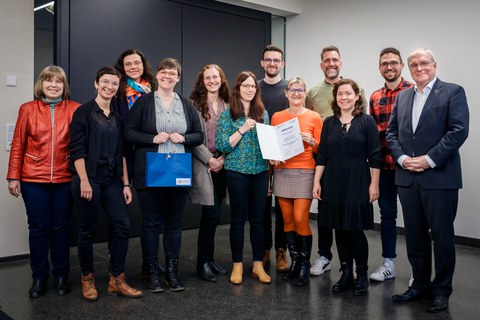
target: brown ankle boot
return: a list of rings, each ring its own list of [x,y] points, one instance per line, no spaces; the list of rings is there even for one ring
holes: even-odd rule
[[[289,266],[286,254],[286,250],[282,248],[279,248],[277,252],[276,250],[276,270],[280,272],[285,272],[289,270]]]
[[[123,296],[129,298],[138,298],[143,296],[143,293],[139,290],[130,287],[126,281],[125,273],[121,273],[120,275],[116,276],[111,275],[109,280],[108,293],[110,295],[116,295]]]
[[[241,262],[237,263],[234,263],[232,273],[231,271],[230,282],[233,284],[238,285],[242,283],[243,273],[243,263]]]
[[[267,284],[271,283],[271,278],[265,271],[263,265],[261,261],[255,261],[254,264],[252,273],[254,278],[258,278],[260,282]]]
[[[81,279],[82,287],[82,294],[83,298],[89,301],[94,301],[98,299],[98,293],[96,289],[94,275],[93,277],[93,273],[90,273],[86,276],[82,275]]]

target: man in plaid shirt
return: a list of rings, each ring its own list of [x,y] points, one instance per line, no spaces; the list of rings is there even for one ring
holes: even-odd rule
[[[397,207],[397,188],[395,185],[395,164],[387,148],[386,133],[391,113],[394,107],[396,97],[399,92],[415,85],[403,79],[401,73],[404,66],[400,53],[397,49],[389,47],[382,50],[380,54],[379,65],[379,69],[380,73],[385,80],[385,85],[373,93],[370,98],[370,113],[374,118],[377,124],[381,143],[382,166],[379,185],[380,189],[380,195],[378,202],[380,208],[381,224],[382,255],[385,262],[370,275],[370,279],[376,281],[382,281],[395,278],[395,272],[393,259],[396,257],[396,240],[397,236],[396,229]]]

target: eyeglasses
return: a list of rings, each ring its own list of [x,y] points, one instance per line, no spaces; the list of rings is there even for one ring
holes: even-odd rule
[[[157,72],[162,76],[166,76],[167,75],[171,77],[175,77],[179,74],[175,71],[170,71],[162,70]]]
[[[400,63],[398,61],[394,61],[386,62],[387,61],[383,62],[380,65],[381,68],[387,68],[389,66],[394,67],[394,68],[398,66],[399,66]]]
[[[257,87],[256,85],[248,84],[241,84],[240,86],[245,89],[256,89]]]
[[[107,86],[112,85],[113,87],[117,87],[119,86],[119,82],[110,82],[109,80],[105,79],[101,80],[99,82],[104,85]]]
[[[422,61],[419,63],[413,63],[409,65],[409,68],[412,69],[416,69],[420,66],[422,68],[426,68],[433,62],[427,61]]]
[[[133,66],[137,66],[142,65],[142,61],[138,60],[132,62],[128,62],[124,63],[124,67],[131,68]]]
[[[302,88],[293,89],[291,88],[287,90],[290,94],[294,95],[296,93],[300,95],[302,95],[306,93],[306,90]]]
[[[267,64],[269,64],[273,63],[277,65],[281,63],[282,61],[282,60],[277,58],[273,59],[269,58],[266,58],[262,60]]]

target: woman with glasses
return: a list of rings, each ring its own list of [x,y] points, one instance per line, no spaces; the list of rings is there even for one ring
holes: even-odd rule
[[[112,108],[120,117],[124,126],[127,120],[129,111],[138,98],[153,91],[157,90],[158,86],[155,76],[153,75],[151,67],[144,54],[139,49],[128,49],[121,53],[116,62],[115,67],[120,73],[120,85],[116,97],[112,102]],[[134,156],[135,152],[132,144],[124,143],[124,155],[126,159],[129,177],[133,178]],[[143,274],[148,274],[148,264],[143,256],[141,269]],[[165,269],[159,264],[159,272],[164,275]],[[144,251],[144,239],[141,237],[142,254]],[[111,237],[111,231],[109,228],[109,240]]]
[[[75,113],[72,120],[70,141],[72,180],[72,192],[79,222],[78,251],[81,270],[82,294],[85,300],[93,301],[98,299],[98,292],[95,286],[93,256],[93,246],[100,205],[107,215],[112,229],[112,240],[110,248],[110,270],[108,290],[108,295],[118,295],[130,298],[137,298],[143,296],[142,292],[131,287],[126,283],[125,268],[125,263],[130,232],[130,219],[127,205],[132,202],[132,193],[130,187],[125,158],[123,156],[123,126],[120,119],[111,107],[112,98],[117,94],[120,78],[118,71],[112,67],[104,67],[97,72],[94,83],[97,94],[95,99],[79,107]]]
[[[216,228],[219,223],[221,205],[226,193],[226,184],[225,171],[223,167],[224,161],[222,153],[215,148],[215,140],[217,133],[218,119],[227,106],[229,91],[225,74],[219,66],[214,64],[207,64],[199,73],[190,97],[198,111],[201,124],[205,135],[203,144],[193,148],[193,170],[194,174],[190,198],[192,202],[202,205],[202,212],[198,237],[197,262],[197,274],[204,280],[216,283],[216,275],[225,275],[229,273],[214,260],[214,243]]]
[[[274,166],[273,175],[273,193],[278,199],[283,214],[285,235],[292,263],[289,270],[284,279],[288,280],[298,277],[297,285],[303,286],[309,283],[310,257],[312,245],[312,234],[309,223],[309,215],[312,198],[313,181],[315,166],[314,154],[318,149],[322,127],[322,120],[319,114],[311,110],[306,95],[306,85],[303,79],[299,77],[294,77],[288,81],[285,93],[289,103],[289,108],[275,113],[272,118],[272,126],[297,118],[299,123],[302,139],[304,143],[304,152],[293,157],[284,162],[273,160],[269,162]]]
[[[268,115],[262,103],[255,74],[248,71],[243,71],[237,77],[232,87],[229,103],[230,107],[222,113],[218,122],[216,141],[216,149],[226,154],[224,166],[226,170],[227,186],[230,198],[231,214],[230,240],[233,262],[233,268],[230,279],[231,284],[241,284],[243,275],[243,259],[244,229],[247,218],[250,224],[250,238],[253,254],[253,276],[263,283],[271,283],[271,278],[265,271],[263,267],[263,255],[264,241],[263,218],[268,190],[268,162],[262,158],[255,125],[257,123],[263,123],[268,124]]]
[[[69,126],[74,112],[80,105],[76,102],[69,100],[70,90],[64,70],[57,66],[48,66],[40,74],[34,86],[35,100],[20,105],[11,147],[7,176],[9,193],[17,198],[22,195],[28,220],[30,259],[33,283],[28,293],[32,299],[45,295],[50,271],[49,254],[50,252],[51,272],[55,279],[55,290],[57,295],[62,296],[71,292],[68,282],[70,247],[69,229],[72,199],[70,186],[71,174],[68,169],[69,152],[68,147],[70,132]]]
[[[373,228],[373,208],[372,203],[379,198],[379,180],[381,164],[379,136],[377,126],[372,116],[364,114],[365,102],[360,94],[358,85],[351,79],[342,79],[334,85],[333,98],[331,105],[334,115],[326,119],[323,126],[321,140],[318,151],[313,191],[314,198],[319,199],[323,193],[323,204],[318,216],[319,224],[335,230],[336,243],[341,264],[341,278],[332,288],[332,292],[342,292],[353,287],[353,295],[366,295],[369,285],[367,272],[368,268],[368,242],[363,230]],[[354,280],[352,267],[355,259],[357,279]],[[321,187],[320,180],[323,176],[323,182]]]
[[[174,58],[165,58],[158,64],[156,76],[159,85],[157,90],[142,96],[135,103],[130,111],[125,131],[125,136],[127,140],[135,145],[135,160],[133,181],[137,192],[143,217],[142,232],[144,255],[149,267],[149,279],[148,290],[155,293],[164,291],[160,278],[158,267],[159,236],[163,224],[164,230],[163,242],[167,268],[166,279],[171,291],[184,291],[185,287],[178,274],[178,265],[181,245],[182,231],[181,223],[189,191],[188,187],[148,187],[145,182],[146,170],[146,152],[167,153],[184,153],[191,152],[192,148],[201,144],[204,136],[198,115],[194,106],[189,100],[173,91],[175,86],[180,80],[181,72],[181,64]]]

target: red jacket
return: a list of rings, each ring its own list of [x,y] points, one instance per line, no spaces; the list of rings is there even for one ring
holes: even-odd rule
[[[52,115],[52,108],[41,100],[34,100],[21,105],[19,111],[10,152],[9,164],[7,176],[7,179],[14,179],[28,182],[47,183],[58,183],[69,182],[71,179],[71,174],[68,170],[69,158],[70,153],[68,147],[70,138],[69,129],[70,124],[74,112],[80,105],[76,102],[68,100],[63,100],[54,106]]]

